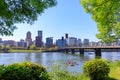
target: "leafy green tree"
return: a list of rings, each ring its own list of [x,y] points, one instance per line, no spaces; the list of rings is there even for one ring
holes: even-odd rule
[[[30,47],[30,50],[35,50],[36,48],[36,46],[32,44]]]
[[[6,45],[5,48],[5,49],[10,50],[10,48],[11,50],[10,45]]]
[[[3,43],[1,46],[0,44],[0,48],[2,51],[5,47],[5,45]]]
[[[0,35],[13,35],[13,32],[17,27],[13,24],[18,23],[26,23],[33,24],[34,21],[37,20],[38,15],[42,15],[40,14],[43,13],[45,9],[49,9],[47,8],[52,7],[56,5],[56,0],[0,0]]]
[[[81,0],[81,2],[80,0],[81,4],[84,8],[86,12],[92,15],[92,19],[97,23],[98,33],[96,36],[102,41],[109,43],[115,41],[120,38],[120,0]]]

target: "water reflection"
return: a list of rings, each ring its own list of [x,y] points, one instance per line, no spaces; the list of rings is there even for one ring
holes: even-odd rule
[[[76,63],[77,65],[72,66],[68,66],[68,68],[67,66],[68,70],[74,72],[72,71],[80,72],[82,71],[82,67],[83,63],[87,61],[95,58],[95,56],[93,52],[89,53],[90,52],[85,52],[84,55],[80,55],[79,53],[72,54],[62,53],[55,52],[52,52],[48,53],[0,53],[0,65],[4,64],[8,65],[6,64],[10,64],[16,62],[21,62],[28,61],[38,63],[44,66],[50,66],[53,62],[54,61],[63,62],[63,64],[66,64],[66,62],[71,61]],[[103,52],[102,54],[102,58],[105,59],[106,59],[110,61],[120,60],[120,52]]]

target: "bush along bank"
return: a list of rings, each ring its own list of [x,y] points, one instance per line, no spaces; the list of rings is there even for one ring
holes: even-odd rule
[[[6,65],[1,65],[0,68],[0,80],[51,80],[50,75],[49,77],[48,73],[45,68],[38,64],[33,63],[29,62],[25,62],[21,63],[15,63],[8,65],[4,66]]]
[[[95,59],[90,61],[89,61],[84,64],[83,68],[83,72],[85,75],[90,77],[90,80],[105,80],[106,76],[107,78],[110,71],[110,65],[108,61],[100,59]]]

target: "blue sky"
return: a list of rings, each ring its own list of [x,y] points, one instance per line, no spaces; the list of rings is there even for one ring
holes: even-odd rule
[[[0,37],[4,40],[12,40],[19,41],[20,39],[24,39],[26,38],[26,34],[29,30],[32,34],[32,39],[35,40],[35,36],[37,36],[37,32],[38,30],[42,30],[43,32],[43,41],[45,41],[45,38],[48,37],[53,37],[54,41],[57,39],[58,39],[65,35],[65,33],[68,33],[70,37],[75,37],[83,39],[86,38],[90,39],[90,41],[98,41],[98,40],[95,35],[96,35],[97,31],[96,23],[93,21],[90,15],[90,14],[85,13],[84,9],[83,8],[80,4],[80,0],[57,0],[57,5],[54,7],[48,9],[44,11],[45,12],[41,15],[39,15],[38,20],[34,22],[34,24],[33,25],[25,24],[17,24],[15,25],[19,28],[16,30],[15,30],[14,34],[15,35],[6,37],[7,36]]]

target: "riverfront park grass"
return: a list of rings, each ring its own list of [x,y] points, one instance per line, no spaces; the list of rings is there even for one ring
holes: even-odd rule
[[[43,51],[39,50],[18,50],[10,49],[9,52],[12,53],[29,53],[33,52],[38,53]]]

